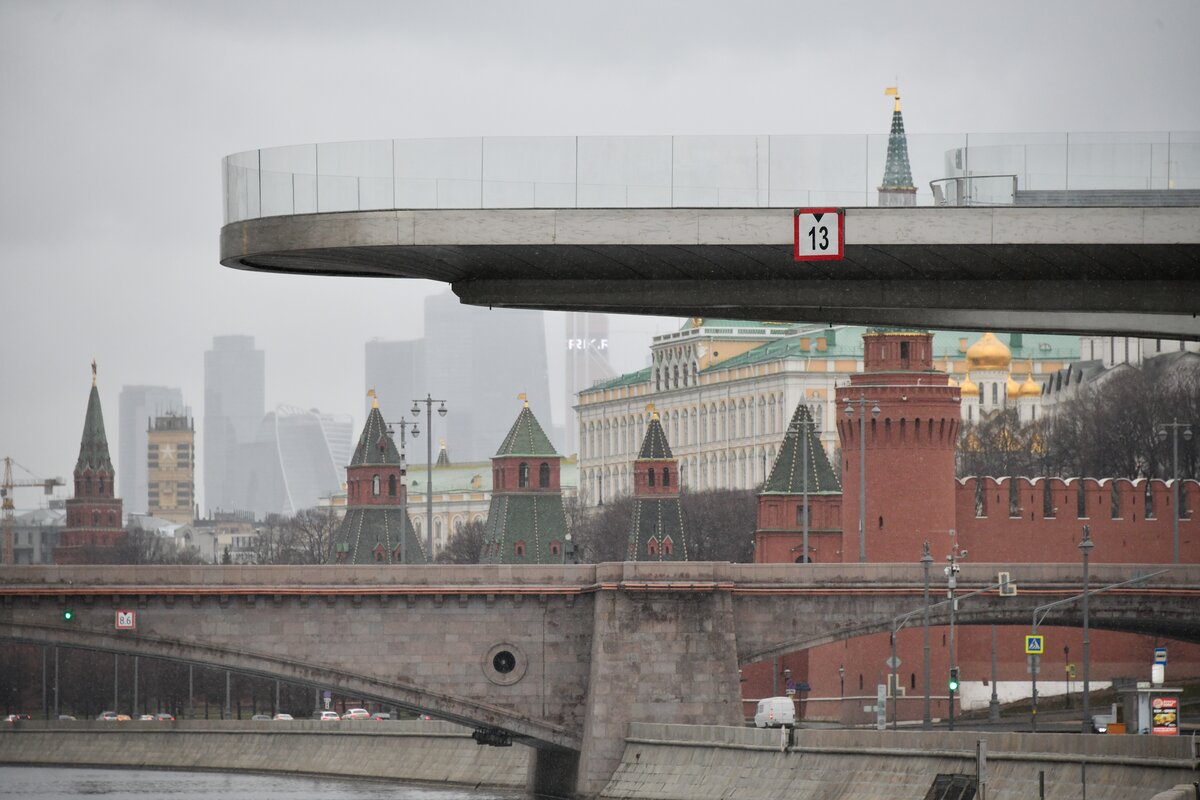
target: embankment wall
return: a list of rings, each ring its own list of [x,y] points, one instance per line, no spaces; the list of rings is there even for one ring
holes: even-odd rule
[[[498,748],[477,745],[466,728],[439,721],[287,722],[208,721],[148,722],[48,722],[30,721],[0,727],[0,763],[11,764],[248,771],[323,775],[496,787],[525,787],[532,749],[520,745]]]
[[[743,728],[632,723],[620,765],[601,797],[646,800],[689,800],[787,797],[793,800],[862,800],[924,797],[938,773],[976,774],[976,741],[987,741],[987,800],[1027,800],[1039,797],[1039,772],[1044,778],[1046,800],[1079,800],[1085,768],[1088,800],[1150,800],[1156,793],[1197,780],[1195,746],[1190,737],[1110,736],[1043,734],[837,730],[798,730],[787,750],[781,750],[781,732]]]

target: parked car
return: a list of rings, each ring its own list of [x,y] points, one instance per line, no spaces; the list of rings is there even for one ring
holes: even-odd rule
[[[97,719],[107,721],[116,721],[118,718],[118,713],[114,711],[103,711],[98,715]]]
[[[313,718],[322,721],[339,721],[340,717],[337,712],[331,711],[318,711]]]
[[[169,713],[161,712],[157,714],[156,713],[155,718],[160,721],[175,721],[175,717]]]
[[[271,721],[271,716],[266,714],[256,714],[251,717],[251,721]]]
[[[758,702],[755,717],[755,726],[759,728],[770,727],[792,727],[795,723],[795,706],[791,697],[772,697],[763,699]]]
[[[287,713],[278,713],[274,715],[274,720],[279,721],[293,721],[293,716]]]
[[[371,718],[371,713],[367,710],[363,708],[353,708],[348,710],[342,715],[342,719],[347,720],[363,720]]]
[[[156,717],[152,714],[143,714],[138,717],[138,721],[156,721]]]
[[[378,721],[387,721],[392,719],[391,715],[387,712],[377,712],[372,715],[372,718]]]

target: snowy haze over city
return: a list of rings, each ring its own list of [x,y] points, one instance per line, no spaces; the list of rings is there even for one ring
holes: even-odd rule
[[[238,151],[293,144],[391,138],[564,135],[887,133],[892,110],[883,89],[899,82],[908,132],[1200,131],[1200,106],[1195,95],[1200,2],[757,2],[453,3],[349,2],[71,2],[0,0],[0,175],[0,450],[40,476],[69,476],[78,451],[93,359],[97,361],[110,448],[116,458],[118,394],[127,383],[179,387],[200,428],[204,413],[203,357],[215,334],[249,334],[266,356],[266,407],[284,404],[362,418],[365,341],[421,337],[424,299],[446,288],[431,282],[268,275],[230,270],[218,264],[222,157]],[[618,372],[642,367],[651,335],[678,327],[679,320],[611,317],[610,358]],[[561,314],[545,315],[554,408],[538,414],[560,426],[568,409],[561,390],[566,343]]]

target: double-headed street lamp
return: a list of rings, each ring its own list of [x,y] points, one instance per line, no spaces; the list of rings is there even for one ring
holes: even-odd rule
[[[411,412],[414,417],[419,417],[420,411],[419,404],[424,403],[426,407],[427,451],[426,518],[426,545],[427,557],[432,561],[433,553],[432,470],[432,406],[435,402],[440,404],[438,411],[439,416],[444,417],[448,411],[445,405],[445,400],[435,400],[427,392],[427,397],[423,399],[415,399]]]
[[[1193,436],[1190,424],[1173,421],[1169,423],[1158,423],[1157,428],[1157,436],[1161,443],[1166,441],[1167,432],[1170,428],[1173,441],[1173,563],[1180,563],[1179,512],[1179,459],[1178,446],[1179,432],[1182,427],[1184,442],[1189,442]]]
[[[418,422],[409,422],[401,420],[393,423],[388,423],[388,432],[390,436],[394,433],[393,426],[399,426],[400,434],[400,469],[402,486],[400,499],[401,505],[400,513],[401,517],[401,564],[407,564],[407,527],[408,523],[407,508],[407,495],[406,440],[406,431],[415,439],[420,437]]]
[[[865,431],[866,407],[868,402],[872,403],[871,414],[873,418],[882,413],[877,402],[866,398],[864,394],[860,396],[857,400],[847,399],[845,410],[846,418],[853,418],[854,414],[853,406],[856,402],[859,406],[860,469],[859,481],[859,563],[866,563],[865,526]]]

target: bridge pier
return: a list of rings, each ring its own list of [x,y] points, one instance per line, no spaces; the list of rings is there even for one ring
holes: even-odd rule
[[[683,724],[742,725],[732,593],[711,583],[675,584],[665,591],[662,586],[637,589],[636,571],[640,565],[602,565],[599,569],[624,567],[624,583],[616,590],[600,591],[595,598],[593,635],[582,753],[579,759],[576,793],[587,798],[598,795],[620,764],[630,722],[655,722]]]
[[[526,790],[533,796],[569,797],[573,795],[578,773],[580,754],[575,751],[544,748],[534,748],[529,763]]]

